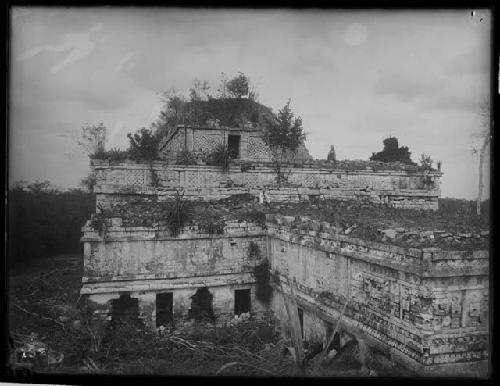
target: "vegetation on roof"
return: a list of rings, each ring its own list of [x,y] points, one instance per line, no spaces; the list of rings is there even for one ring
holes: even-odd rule
[[[444,198],[439,200],[439,208],[437,212],[419,210],[401,209],[337,200],[318,200],[311,202],[258,204],[257,199],[249,195],[237,195],[215,202],[189,202],[185,204],[191,214],[190,224],[198,224],[200,229],[219,229],[216,233],[220,233],[220,225],[225,221],[245,221],[265,226],[265,214],[279,214],[289,216],[305,216],[313,220],[324,221],[337,228],[339,233],[369,241],[384,242],[405,247],[423,248],[434,247],[451,250],[489,249],[489,201],[484,202],[481,216],[476,215],[473,201]],[[123,226],[151,226],[165,222],[165,214],[173,203],[165,202],[143,202],[139,200],[121,204],[115,206],[109,217],[122,217]],[[396,231],[394,237],[388,237],[388,229]]]

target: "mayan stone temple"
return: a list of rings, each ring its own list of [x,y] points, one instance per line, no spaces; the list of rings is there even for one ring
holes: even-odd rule
[[[368,161],[313,161],[304,145],[300,146],[294,159],[286,164],[286,184],[277,184],[275,169],[258,127],[224,127],[214,124],[207,127],[179,125],[164,138],[158,150],[160,159],[149,162],[92,159],[95,174],[96,212],[83,228],[84,270],[81,293],[98,306],[99,317],[111,320],[126,311],[135,313],[152,331],[164,326],[181,326],[203,313],[211,315],[218,325],[228,323],[237,315],[248,313],[257,318],[272,314],[283,336],[289,336],[294,328],[290,315],[298,315],[303,341],[328,343],[339,319],[339,346],[355,338],[396,366],[404,366],[422,375],[481,375],[487,371],[488,345],[488,251],[484,249],[454,250],[391,242],[403,234],[432,242],[440,231],[419,233],[397,228],[383,229],[377,242],[364,236],[360,230],[364,224],[348,224],[343,228],[295,209],[286,213],[282,209],[290,206],[320,211],[323,203],[340,203],[348,213],[352,205],[394,211],[414,208],[430,214],[438,209],[441,171],[396,163]],[[195,209],[191,220],[177,229],[168,222],[165,205],[179,205],[179,201]],[[231,160],[226,168],[206,164],[204,155],[219,143],[227,144]],[[273,293],[266,301],[259,296],[259,280],[255,275],[259,267],[266,270]],[[186,151],[196,160],[187,165],[178,161]],[[294,309],[290,311],[290,299],[294,300]]]

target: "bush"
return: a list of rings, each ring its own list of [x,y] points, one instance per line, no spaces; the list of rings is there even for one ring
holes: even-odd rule
[[[411,154],[407,146],[398,147],[398,139],[394,137],[388,137],[383,141],[384,145],[384,149],[380,152],[371,154],[370,161],[379,161],[387,163],[392,162],[401,162],[408,165],[415,165],[415,163],[411,161]]]
[[[217,166],[222,167],[223,172],[229,170],[230,159],[230,155],[229,150],[226,144],[220,143],[217,144],[212,152],[210,152],[207,158],[207,164],[213,166]]]
[[[198,224],[199,228],[205,232],[212,235],[217,234],[223,234],[226,224],[224,220],[225,219],[220,218],[216,220],[210,219],[204,219],[199,221]]]
[[[133,134],[129,133],[127,134],[130,144],[128,152],[131,158],[138,161],[148,161],[150,162],[158,158],[157,153],[160,140],[159,136],[154,135],[150,129],[143,128]]]
[[[427,170],[431,170],[432,169],[433,161],[430,156],[423,153],[422,155],[421,153],[420,163],[421,167],[422,167]]]
[[[108,151],[101,150],[91,155],[90,156],[91,159],[106,159],[111,161],[115,161],[115,162],[127,160],[130,156],[129,151],[125,150],[122,150],[118,148],[114,148]]]
[[[172,205],[167,211],[167,223],[173,237],[178,236],[182,228],[190,221],[191,217],[191,212],[189,207],[181,194],[177,191]]]
[[[191,152],[188,150],[184,150],[178,154],[177,163],[179,165],[196,165],[197,161],[196,157],[193,152]]]

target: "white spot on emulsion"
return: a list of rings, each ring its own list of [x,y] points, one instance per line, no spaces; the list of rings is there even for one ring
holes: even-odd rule
[[[356,46],[361,44],[365,42],[368,35],[367,28],[363,25],[359,23],[351,23],[345,31],[342,36],[344,43],[351,46]]]

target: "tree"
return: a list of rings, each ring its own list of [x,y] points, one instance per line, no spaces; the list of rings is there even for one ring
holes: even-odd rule
[[[479,170],[478,193],[476,205],[476,212],[478,216],[481,214],[481,205],[480,205],[484,187],[484,182],[483,167],[487,149],[490,144],[492,136],[493,124],[493,120],[490,115],[490,104],[489,100],[485,99],[482,103],[480,107],[480,116],[482,120],[482,129],[478,136],[480,140],[479,159]],[[475,154],[478,150],[477,146],[473,146],[472,150]]]
[[[274,165],[275,171],[277,175],[277,182],[280,186],[285,178],[282,170],[283,165],[291,161],[295,156],[300,145],[305,139],[305,134],[303,130],[301,117],[296,118],[290,108],[290,98],[287,103],[278,113],[273,120],[266,118],[266,126],[263,132],[263,139],[270,150]]]
[[[237,76],[228,82],[227,82],[226,86],[227,90],[232,96],[236,98],[240,98],[249,94],[249,78],[239,71],[238,76]]]
[[[423,168],[428,169],[432,169],[433,161],[430,156],[422,152],[420,160],[420,164]]]
[[[77,141],[80,146],[86,151],[89,156],[92,155],[104,152],[105,148],[107,130],[102,122],[96,125],[85,124],[83,127],[82,125],[80,132],[79,137]]]
[[[130,143],[128,152],[131,158],[140,161],[145,161],[149,163],[151,179],[151,185],[155,187],[159,185],[160,182],[158,176],[153,168],[153,161],[157,159],[159,142],[161,138],[159,135],[155,135],[150,129],[142,128],[133,134],[129,133],[127,135]]]
[[[161,138],[168,136],[171,131],[177,127],[177,125],[185,123],[188,110],[188,102],[186,98],[176,90],[172,88],[172,89],[165,91],[162,96],[164,106],[157,121],[151,125],[155,135]]]
[[[383,141],[384,145],[384,149],[380,152],[376,153],[372,153],[370,160],[374,161],[389,162],[399,162],[410,165],[416,165],[410,158],[411,154],[407,146],[398,147],[398,139],[394,137],[388,137]]]
[[[21,268],[29,260],[65,252],[78,251],[81,247],[80,241],[81,233],[81,228],[95,209],[95,195],[79,190],[60,191],[48,181],[30,183],[15,183],[8,193],[9,206],[8,211],[8,238],[10,263]]]
[[[158,148],[159,140],[158,136],[154,134],[150,129],[143,128],[134,133],[135,134],[128,133],[127,136],[130,142],[129,153],[131,157],[136,160],[143,160],[151,162],[157,157],[157,152]]]
[[[201,120],[203,120],[203,113],[198,107],[201,101],[206,101],[210,96],[208,92],[210,88],[206,80],[202,81],[197,79],[195,79],[192,86],[189,91],[191,112],[191,119],[195,124],[199,125]]]

